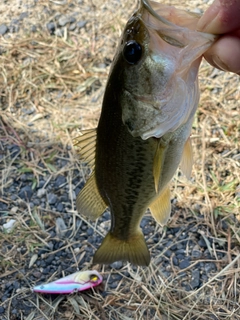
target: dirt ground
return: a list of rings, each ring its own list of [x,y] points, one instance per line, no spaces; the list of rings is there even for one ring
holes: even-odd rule
[[[96,127],[100,115],[102,99],[111,62],[124,26],[136,6],[136,1],[71,0],[47,1],[9,0],[0,3],[0,31],[3,24],[9,29],[0,39],[0,182],[0,319],[15,320],[72,319],[210,319],[240,319],[240,244],[240,105],[240,85],[239,76],[214,69],[203,61],[199,74],[201,97],[192,130],[194,164],[191,181],[186,180],[178,171],[172,183],[172,216],[167,226],[163,228],[156,225],[148,212],[142,225],[152,257],[150,268],[137,268],[127,263],[109,266],[91,265],[93,254],[109,227],[109,216],[107,212],[98,222],[90,222],[77,213],[75,205],[76,196],[89,175],[89,170],[79,159],[73,145],[73,139],[84,129]],[[103,285],[89,292],[67,296],[46,296],[33,293],[31,289],[34,285],[59,278],[78,270],[96,269],[104,276]],[[210,1],[161,1],[201,13],[208,7]],[[10,230],[3,226],[14,219],[14,228]],[[66,16],[72,19],[64,25]]]

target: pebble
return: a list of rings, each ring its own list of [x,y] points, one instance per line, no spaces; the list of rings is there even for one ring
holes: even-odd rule
[[[36,25],[32,25],[31,28],[31,32],[36,32],[37,30],[37,26]]]
[[[51,193],[50,192],[47,196],[48,203],[51,205],[53,205],[57,202],[58,198],[55,194]]]
[[[37,262],[28,269],[22,269],[21,274],[27,274],[32,282],[37,281],[47,282],[50,276],[55,272],[70,271],[70,267],[73,263],[73,256],[69,248],[63,248],[73,240],[75,244],[77,260],[84,251],[85,254],[81,261],[84,267],[90,263],[93,253],[103,240],[95,230],[80,219],[76,218],[76,224],[79,229],[78,233],[70,238],[67,231],[61,241],[59,241],[59,234],[69,228],[72,235],[72,212],[68,213],[68,208],[72,210],[71,197],[75,199],[76,195],[83,185],[83,180],[75,170],[72,177],[77,180],[73,184],[75,188],[74,193],[70,194],[68,186],[67,173],[61,174],[55,179],[46,172],[45,177],[41,176],[36,190],[32,190],[30,181],[34,176],[27,174],[20,175],[16,172],[12,172],[12,184],[4,189],[4,195],[10,203],[0,202],[0,208],[2,212],[2,223],[7,222],[6,215],[10,209],[11,201],[16,201],[18,196],[26,201],[31,199],[30,206],[37,206],[41,214],[51,215],[51,221],[43,221],[48,225],[47,232],[47,246],[33,249],[38,258]],[[217,271],[215,262],[200,262],[191,267],[191,259],[199,259],[203,256],[210,258],[205,241],[197,232],[195,218],[192,223],[185,226],[173,228],[169,227],[160,243],[162,236],[161,232],[155,236],[155,225],[152,219],[146,216],[142,224],[149,244],[153,243],[155,247],[152,251],[152,259],[168,248],[158,260],[164,277],[174,277],[170,259],[172,259],[173,265],[181,270],[179,276],[182,282],[178,285],[188,291],[198,288],[209,279],[210,274]],[[49,23],[42,22],[43,27],[52,35],[63,36],[63,29],[70,31],[78,30],[87,26],[88,21],[72,15],[61,15],[57,16],[50,9],[44,8],[44,14],[49,16]],[[24,285],[24,281],[14,280],[11,276],[5,280],[8,284],[5,289],[0,279],[1,288],[3,288],[1,299],[3,302],[12,297],[11,302],[11,312],[17,314],[21,308],[17,309],[19,302],[14,297],[14,293]],[[5,23],[0,25],[0,36],[9,32],[18,32],[24,23],[34,33],[41,25],[33,25],[26,23],[30,12],[22,12],[17,20],[13,18],[8,27]],[[115,289],[118,285],[124,272],[130,277],[129,273],[121,270],[126,263],[118,261],[106,267],[104,275],[105,279],[113,268],[121,271],[116,278],[112,273],[110,277],[111,288]],[[6,148],[10,159],[15,159],[21,151],[19,146],[11,145]],[[36,111],[28,108],[21,102],[17,102],[13,109],[21,110],[26,116]],[[99,225],[103,224],[108,230],[110,215],[106,211],[99,219]],[[54,165],[60,169],[72,162],[68,159],[55,159]],[[111,60],[106,57],[98,66],[103,69],[111,64]],[[41,202],[44,208],[49,209],[48,203],[52,210],[59,212],[54,214],[41,210]],[[23,315],[24,319],[33,311],[24,307]],[[39,161],[38,168],[46,169],[44,163]],[[216,249],[226,250],[226,244],[224,243]],[[24,247],[22,252],[18,251],[17,255],[24,254],[28,251]],[[0,315],[8,309],[0,306]],[[23,256],[27,261],[27,266],[30,259],[28,255]],[[63,98],[65,92],[60,92],[59,99]],[[60,250],[52,255],[48,253],[55,250]],[[177,235],[179,240],[184,240],[179,243],[175,240]],[[227,222],[223,221],[226,229],[228,228]],[[198,225],[201,231],[205,226]],[[188,240],[191,232],[192,242]],[[6,248],[10,252],[12,245]],[[27,301],[23,296],[23,304]],[[187,241],[189,246],[186,251]],[[66,154],[60,156],[66,158]],[[58,217],[60,211],[62,217]],[[77,1],[82,4],[83,0]],[[50,20],[54,16],[54,21]],[[11,317],[16,319],[15,315]],[[54,223],[56,218],[56,226]]]
[[[57,205],[56,209],[58,212],[62,212],[64,207],[62,203],[60,201]]]
[[[77,22],[77,27],[80,29],[85,27],[87,23],[88,22],[84,20],[82,21]]]
[[[40,189],[38,189],[37,192],[37,197],[39,198],[43,198],[41,197],[45,196],[46,192],[46,189],[42,188]]]
[[[64,183],[65,185],[67,181],[65,176],[61,175],[59,175],[56,179],[54,183],[55,188],[59,188],[63,187]]]
[[[64,15],[60,17],[58,21],[58,24],[63,27],[64,26],[69,23],[73,23],[76,22],[76,18],[75,18],[71,16],[66,16]]]
[[[48,31],[51,33],[49,34],[54,34],[54,33],[56,29],[56,24],[53,22],[49,22],[48,24],[47,22],[47,26],[46,24]]]
[[[56,230],[57,234],[59,237],[63,237],[66,231],[67,227],[63,219],[59,217],[59,218],[56,219]]]
[[[0,27],[0,35],[5,35],[7,33],[8,29],[8,28],[5,24],[1,24]]]
[[[184,269],[190,266],[190,260],[189,259],[185,259],[183,260],[179,263],[179,267],[180,269]]]
[[[121,261],[117,261],[111,264],[111,268],[113,268],[117,270],[121,269],[123,266],[123,262]]]
[[[63,37],[64,33],[64,30],[62,29],[57,28],[55,31],[55,35],[58,37]]]
[[[33,194],[33,192],[32,188],[28,185],[27,185],[23,187],[22,187],[18,195],[21,199],[26,201],[30,200]]]
[[[192,278],[190,284],[192,289],[198,288],[200,284],[200,271],[197,269],[193,270],[192,271]]]
[[[195,245],[193,248],[191,256],[194,258],[198,259],[199,258],[202,256],[202,251],[201,253],[199,245]]]
[[[19,20],[23,20],[24,18],[28,17],[28,12],[22,12],[19,17]]]

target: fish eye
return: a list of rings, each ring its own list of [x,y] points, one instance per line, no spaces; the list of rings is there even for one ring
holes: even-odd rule
[[[126,61],[130,64],[136,64],[140,59],[142,55],[142,48],[140,44],[134,40],[129,40],[125,45],[123,51],[123,55]]]
[[[98,276],[94,274],[90,275],[90,281],[95,283],[96,282],[99,280]]]

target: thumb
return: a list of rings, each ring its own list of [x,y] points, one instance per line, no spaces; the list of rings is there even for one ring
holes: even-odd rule
[[[215,0],[211,6],[210,6],[199,20],[197,26],[197,30],[202,32],[206,32],[216,34],[222,34],[234,31],[240,28],[240,0]]]

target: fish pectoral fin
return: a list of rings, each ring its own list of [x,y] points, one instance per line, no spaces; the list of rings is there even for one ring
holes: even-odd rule
[[[180,168],[185,176],[188,178],[186,179],[190,179],[192,170],[193,162],[193,153],[191,141],[191,138],[189,137],[185,144],[181,161]]]
[[[156,193],[158,193],[158,189],[160,177],[162,167],[164,159],[164,157],[165,151],[164,153],[165,147],[161,146],[161,140],[159,140],[157,144],[157,148],[154,156],[153,165],[153,173],[155,188]]]
[[[90,167],[94,168],[95,163],[95,159],[96,139],[96,129],[88,129],[90,130],[85,130],[83,131],[81,136],[76,137],[73,142],[75,147],[76,145],[77,147],[77,153],[81,154],[80,155],[80,158],[88,163]]]
[[[170,216],[171,210],[171,206],[170,197],[171,195],[169,187],[167,187],[151,204],[149,207],[150,210],[155,220],[162,226],[166,224]]]
[[[132,236],[127,240],[119,239],[112,234],[114,233],[109,232],[104,239],[101,245],[96,252],[93,259],[93,264],[110,264],[116,261],[128,261],[134,265],[145,266],[149,265],[150,261],[150,254],[145,241],[142,231],[139,229],[136,234]]]
[[[97,219],[106,209],[107,205],[101,196],[98,190],[96,182],[95,173],[94,171],[83,188],[79,193],[77,197],[76,202],[77,211],[93,220]]]

